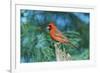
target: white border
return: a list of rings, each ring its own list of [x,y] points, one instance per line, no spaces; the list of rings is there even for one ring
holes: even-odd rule
[[[12,58],[11,61],[12,65],[11,66],[12,72],[16,72],[23,71],[21,72],[25,71],[23,72],[28,71],[28,72],[30,71],[34,71],[32,72],[36,71],[43,70],[60,69],[74,68],[78,67],[76,68],[83,67],[94,66],[95,64],[95,53],[94,55],[95,51],[95,39],[94,35],[95,37],[94,20],[94,8],[77,7],[76,5],[76,7],[64,6],[51,6],[35,5],[30,5],[16,4],[13,9],[12,14],[12,25],[13,23],[12,28],[12,48],[14,49],[11,49],[12,55],[11,54]],[[19,38],[20,34],[20,9],[24,9],[37,10],[57,11],[72,12],[89,12],[90,14],[90,37],[91,35],[90,40],[91,40],[90,43],[91,41],[90,48],[91,48],[90,51],[90,60],[88,60],[82,61],[84,60],[78,61],[74,61],[58,62],[50,62],[36,63],[24,64],[20,64],[20,36]],[[14,25],[15,24],[17,25]]]

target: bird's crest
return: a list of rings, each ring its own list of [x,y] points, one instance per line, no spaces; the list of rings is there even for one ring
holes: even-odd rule
[[[53,23],[55,22],[51,22],[49,25],[49,28],[56,28],[55,24]]]

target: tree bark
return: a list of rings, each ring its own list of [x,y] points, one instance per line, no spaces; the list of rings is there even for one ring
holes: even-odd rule
[[[60,43],[55,43],[54,47],[55,45],[55,49],[56,61],[64,61],[71,60],[71,55],[70,54],[65,52],[65,48],[63,48],[63,52],[59,47]]]

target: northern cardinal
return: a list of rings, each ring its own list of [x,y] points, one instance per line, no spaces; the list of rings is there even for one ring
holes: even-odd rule
[[[52,39],[53,40],[59,42],[63,44],[68,44],[68,43],[74,47],[75,48],[79,48],[77,47],[70,42],[69,39],[62,34],[61,31],[60,32],[52,21],[48,26],[48,28],[50,31],[50,36]]]

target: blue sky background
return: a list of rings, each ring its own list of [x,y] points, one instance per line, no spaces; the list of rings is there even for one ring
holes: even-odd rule
[[[71,14],[73,14],[75,16],[85,24],[89,25],[89,22],[90,18],[89,13],[75,12],[56,12],[46,11],[42,11],[28,10],[21,10],[21,15],[22,13],[21,18],[21,24],[27,24],[25,23],[29,22],[33,20],[34,22],[34,20],[41,24],[42,26],[43,22],[44,24],[46,20],[44,19],[50,19],[50,20],[55,22],[57,26],[61,27],[65,27],[67,24],[68,26],[72,25],[72,21],[73,22],[70,18],[72,18],[68,15]],[[48,16],[44,15],[46,14],[50,15]],[[66,18],[65,16],[66,14]]]

